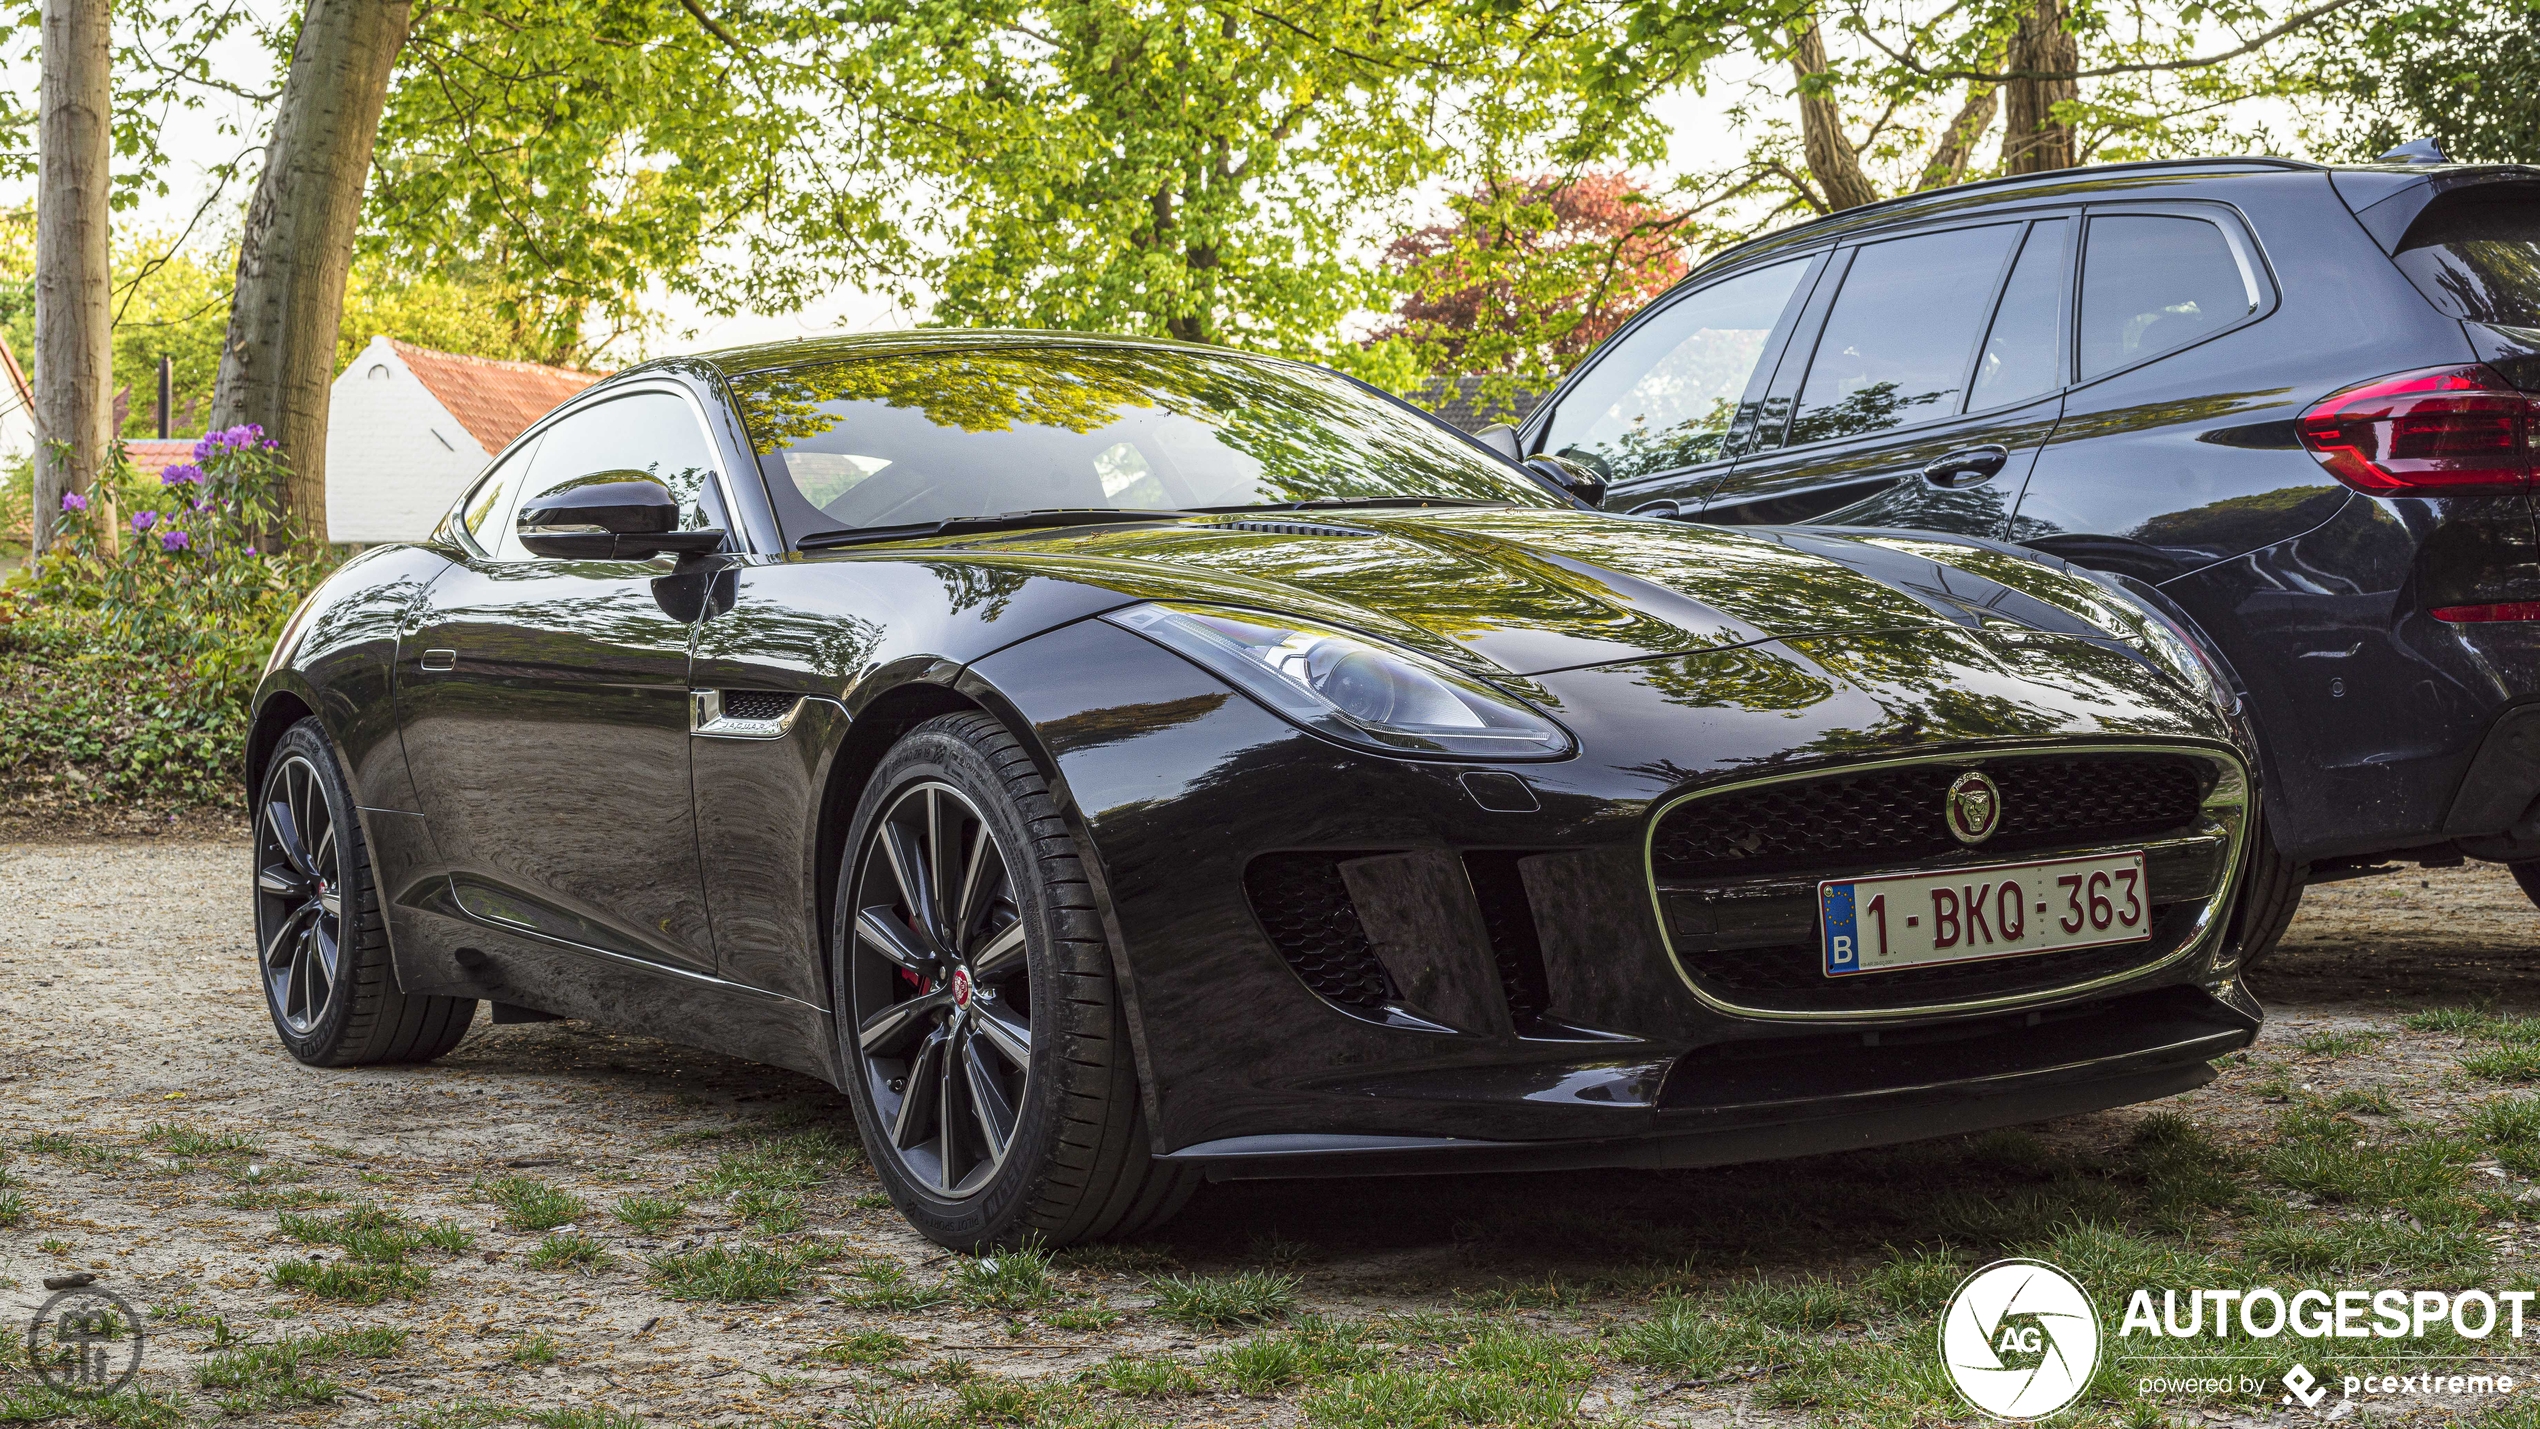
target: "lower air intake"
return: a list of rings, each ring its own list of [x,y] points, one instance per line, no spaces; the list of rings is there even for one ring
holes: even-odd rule
[[[1328,1001],[1362,1013],[1377,1014],[1394,992],[1362,924],[1338,865],[1368,855],[1360,852],[1285,852],[1255,858],[1245,873],[1245,887],[1256,917],[1281,956],[1309,988]]]

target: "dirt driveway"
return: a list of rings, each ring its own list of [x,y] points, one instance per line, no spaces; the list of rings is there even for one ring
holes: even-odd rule
[[[619,1429],[639,1423],[1039,1424],[1910,1423],[1969,1417],[1934,1372],[1930,1317],[1965,1271],[2006,1251],[2038,1253],[2111,1284],[2536,1285],[2540,1234],[2521,1220],[2540,1165],[2540,1106],[2516,1095],[2540,1067],[2539,913],[2492,867],[2400,875],[2315,889],[2283,953],[2256,981],[2274,1016],[2265,1040],[2208,1088],[2170,1102],[1945,1143],[1734,1170],[1210,1187],[1152,1244],[980,1261],[946,1255],[906,1231],[864,1168],[842,1100],[805,1077],[573,1023],[479,1028],[435,1066],[330,1072],[299,1068],[276,1045],[254,986],[242,845],[170,839],[0,846],[0,1311],[13,1338],[56,1278],[86,1270],[143,1314],[149,1337],[137,1389],[83,1409],[36,1388],[19,1349],[0,1371],[0,1423],[87,1414],[124,1425],[224,1421]],[[2086,1417],[2130,1424],[2336,1415],[2286,1409],[2264,1357],[2265,1393],[2142,1391],[2140,1362],[2116,1353]],[[2361,1405],[2367,1416],[2485,1412],[2487,1402],[2434,1397]],[[2492,1342],[2447,1347],[2529,1375],[2540,1363]]]

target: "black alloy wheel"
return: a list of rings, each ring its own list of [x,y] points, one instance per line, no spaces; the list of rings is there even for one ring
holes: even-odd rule
[[[317,719],[305,718],[287,729],[267,757],[258,783],[253,851],[257,976],[278,1036],[295,1059],[317,1067],[429,1060],[455,1047],[473,1019],[476,1000],[404,993],[396,979],[366,842],[333,748]]]
[[[976,712],[940,716],[913,727],[879,760],[862,792],[840,866],[830,952],[842,1080],[876,1171],[897,1208],[929,1239],[965,1251],[1037,1240],[1050,1245],[1143,1232],[1175,1214],[1197,1183],[1197,1173],[1154,1159],[1114,958],[1076,840],[1029,751],[995,718]]]
[[[294,751],[275,761],[258,815],[256,845],[256,902],[260,973],[274,1017],[290,1035],[306,1038],[316,1030],[333,1004],[341,983],[342,845],[315,766],[307,754]]]
[[[867,842],[856,885],[850,967],[856,1044],[863,1076],[894,1154],[912,1177],[946,1200],[973,1196],[993,1177],[1012,1147],[1031,1074],[1032,1000],[1025,934],[1004,851],[979,810],[960,789],[929,779],[903,787],[883,813]]]

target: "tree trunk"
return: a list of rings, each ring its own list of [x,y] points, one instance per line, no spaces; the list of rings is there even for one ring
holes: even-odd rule
[[[1840,110],[1830,90],[1811,85],[1812,80],[1828,74],[1830,67],[1821,34],[1813,16],[1804,25],[1791,27],[1792,63],[1797,79],[1804,153],[1809,168],[1830,213],[1871,203],[1879,197],[1860,166],[1857,151],[1843,132]]]
[[[259,180],[245,216],[232,310],[215,386],[212,426],[254,423],[279,445],[289,471],[283,505],[300,541],[320,544],[327,536],[324,461],[331,382],[353,240],[388,81],[408,31],[412,0],[308,0]]]
[[[102,547],[112,552],[120,535],[110,483],[103,479],[111,453],[109,381],[111,373],[109,213],[110,109],[108,7],[94,0],[45,0],[41,21],[41,77],[33,391],[37,446],[34,465],[33,549],[46,550],[67,493],[89,501],[89,518]]]
[[[1962,108],[1947,125],[1916,189],[1925,190],[1963,182],[1976,145],[1997,114],[1998,90],[1991,82],[1971,81],[1968,96]]]
[[[2007,82],[2004,105],[2006,126],[2002,149],[2003,168],[2010,173],[2036,173],[2072,167],[2077,159],[2072,127],[2053,118],[2053,105],[2078,99],[2077,79],[2069,77],[2078,67],[2078,42],[2065,28],[2067,14],[2063,0],[2038,0],[2033,11],[2022,19],[2008,46],[2005,68],[2011,72],[2050,72],[2068,77],[2049,79],[2014,78]]]

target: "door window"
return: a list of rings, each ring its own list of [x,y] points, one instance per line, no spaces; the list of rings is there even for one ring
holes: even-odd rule
[[[1733,419],[1774,328],[1811,261],[1803,257],[1739,275],[1675,301],[1599,355],[1582,379],[1562,400],[1548,430],[1546,448],[1603,469],[1609,480],[1620,481],[1700,464],[1719,458]]]
[[[485,475],[462,498],[456,513],[459,524],[479,547],[490,552],[497,544],[501,530],[509,523],[511,509],[516,503],[522,478],[543,435],[531,439]]]
[[[2008,281],[1976,367],[1969,410],[1982,410],[2037,396],[2062,384],[2062,364],[2058,338],[2068,293],[2065,263],[2069,247],[2071,222],[2061,219],[2039,222],[2031,228]]]
[[[1803,385],[1787,444],[1793,445],[1937,420],[1960,411],[1979,332],[2021,225],[1998,224],[1920,235],[1863,246],[1855,256],[1827,320]]]
[[[2086,380],[2200,340],[2245,318],[2260,302],[2255,281],[2217,224],[2203,219],[2166,215],[2125,214],[2093,217],[2085,256],[2079,319],[2080,377]]]
[[[603,471],[635,471],[661,483],[682,506],[681,530],[727,526],[716,478],[719,462],[691,406],[680,396],[655,391],[607,401],[574,412],[548,429],[539,442],[520,489],[534,496],[581,477]],[[497,559],[516,560],[532,558],[520,544],[516,526],[506,517],[495,552]]]

